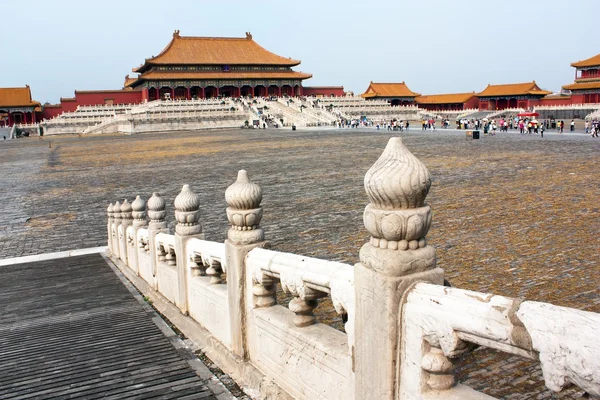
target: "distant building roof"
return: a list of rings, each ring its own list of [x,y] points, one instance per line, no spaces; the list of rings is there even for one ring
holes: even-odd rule
[[[408,88],[405,82],[395,83],[377,83],[371,82],[369,86],[365,92],[361,96],[364,98],[368,98],[385,97],[389,98],[412,97],[420,96],[420,94],[412,91]]]
[[[535,81],[530,82],[513,84],[495,85],[489,85],[481,92],[476,95],[479,97],[488,97],[507,96],[530,95],[537,95],[544,96],[552,93],[552,92],[543,90],[539,88]]]
[[[585,67],[600,66],[600,54],[597,55],[587,59],[572,63],[571,62],[571,66],[576,67]]]
[[[0,88],[0,107],[33,107],[40,106],[39,102],[32,100],[31,95],[30,87],[28,85],[24,87],[8,88]]]
[[[444,94],[424,95],[420,96],[415,99],[416,103],[421,104],[450,104],[465,103],[475,96],[474,92],[469,93]]]
[[[142,73],[151,65],[267,65],[294,66],[300,64],[300,61],[279,56],[263,48],[254,41],[250,33],[246,33],[246,37],[242,38],[208,37],[181,37],[178,30],[173,33],[173,38],[164,50],[157,56],[146,59],[144,64],[132,71]]]
[[[596,89],[600,89],[600,81],[596,81],[594,82],[575,83],[567,85],[566,85],[562,87],[563,89],[572,90],[583,90]]]

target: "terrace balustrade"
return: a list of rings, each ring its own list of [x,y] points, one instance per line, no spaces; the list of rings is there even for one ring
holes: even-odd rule
[[[107,208],[108,253],[129,279],[163,311],[180,321],[179,329],[203,342],[205,351],[255,397],[275,398],[289,395],[301,399],[487,399],[492,398],[455,382],[454,363],[476,345],[540,361],[546,385],[555,392],[574,384],[594,399],[600,399],[600,341],[600,314],[443,286],[444,272],[436,266],[435,249],[427,244],[426,235],[431,225],[431,210],[425,201],[431,182],[427,168],[405,148],[400,138],[392,138],[382,155],[365,175],[365,188],[371,201],[364,211],[364,224],[371,237],[360,251],[360,263],[352,265],[270,250],[260,224],[262,217],[262,189],[242,170],[225,194],[230,227],[225,244],[206,240],[199,220],[200,198],[186,184],[174,202],[177,225],[174,234],[169,233],[165,222],[166,202],[155,192],[147,203],[138,196],[131,204],[126,200],[112,204]],[[345,333],[320,322],[313,312],[322,298],[329,298],[344,322]],[[276,287],[293,296],[287,308],[277,304]]]

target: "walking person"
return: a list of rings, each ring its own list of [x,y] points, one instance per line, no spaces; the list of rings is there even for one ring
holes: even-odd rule
[[[570,131],[573,132],[574,132],[575,127],[575,123],[573,119],[572,118],[570,125]]]

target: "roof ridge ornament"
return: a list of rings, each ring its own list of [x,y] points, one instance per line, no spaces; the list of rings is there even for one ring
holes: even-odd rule
[[[253,39],[251,38],[253,38],[251,33],[250,32],[246,32],[246,39],[251,40]]]
[[[175,38],[179,38],[180,36],[180,30],[175,30],[173,34],[174,39]]]

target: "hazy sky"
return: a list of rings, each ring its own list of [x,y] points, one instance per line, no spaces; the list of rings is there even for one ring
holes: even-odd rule
[[[425,94],[480,91],[488,84],[513,83],[535,80],[542,88],[555,91],[574,80],[574,71],[569,63],[600,54],[600,33],[596,22],[600,12],[600,0],[369,0],[319,1],[155,0],[32,0],[28,1],[2,0],[0,25],[1,87],[30,85],[35,99],[42,102],[58,102],[60,97],[72,97],[74,90],[121,89],[126,74],[147,58],[157,54],[168,44],[175,29],[179,29],[182,36],[224,36],[243,37],[248,30],[260,45],[277,54],[303,61],[296,69],[314,74],[304,85],[342,85],[358,94],[366,89],[370,81],[389,82],[405,81],[412,90]]]

